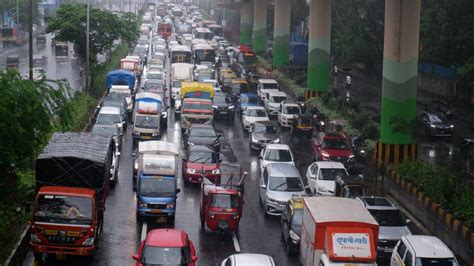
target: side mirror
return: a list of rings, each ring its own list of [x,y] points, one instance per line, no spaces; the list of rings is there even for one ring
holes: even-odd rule
[[[198,257],[196,256],[192,256],[191,261],[192,262],[196,262],[198,259]]]
[[[138,254],[133,255],[132,257],[135,261],[139,261],[139,258]]]
[[[260,186],[261,189],[266,189],[266,185],[263,184],[261,185]]]
[[[132,157],[136,158],[137,156],[137,154],[136,153],[132,153]]]
[[[180,188],[177,188],[176,191],[176,193],[180,193],[181,192]]]

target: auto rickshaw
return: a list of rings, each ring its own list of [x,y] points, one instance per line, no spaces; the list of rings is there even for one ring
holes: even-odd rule
[[[260,78],[258,75],[251,72],[250,71],[247,75],[247,81],[251,89],[256,90],[257,88],[258,83],[258,79]]]
[[[223,78],[225,76],[223,75],[230,74],[228,75],[233,74],[235,73],[229,68],[222,68],[219,70],[219,74],[218,78],[220,83]]]
[[[236,101],[240,98],[240,94],[242,93],[246,93],[250,92],[249,86],[247,81],[244,79],[239,78],[235,79],[232,79],[231,84],[231,91],[229,91],[229,94],[232,95],[232,99],[235,101]]]
[[[19,64],[20,60],[18,55],[8,55],[6,59],[6,68],[9,69],[17,69],[19,68]]]
[[[224,91],[229,91],[231,90],[232,80],[237,78],[237,76],[233,73],[225,73],[222,77],[221,75],[221,80],[218,82],[221,84],[223,92]]]
[[[314,127],[313,119],[311,115],[307,115],[303,114],[303,115],[296,116],[293,120],[292,126],[290,130],[290,140],[291,142],[295,136],[298,139],[311,139],[313,135]]]
[[[353,176],[355,175],[350,175],[346,176],[340,176],[336,177],[335,184],[335,197],[353,198],[365,196],[367,193],[367,188],[361,175]]]
[[[206,226],[213,231],[218,231],[222,232],[227,231],[237,231],[242,214],[243,206],[244,180],[247,175],[247,172],[243,172],[240,167],[240,165],[230,164],[221,164],[221,180],[220,184],[214,184],[209,180],[204,177],[201,186],[201,199],[200,212],[201,230],[204,231]]]
[[[36,47],[40,48],[44,48],[46,45],[46,35],[42,34],[38,35],[37,34],[36,41]]]

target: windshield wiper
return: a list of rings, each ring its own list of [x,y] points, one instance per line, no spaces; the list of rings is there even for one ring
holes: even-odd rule
[[[284,185],[286,185],[286,183],[282,183],[277,186],[273,188],[272,189],[272,190],[276,190]]]

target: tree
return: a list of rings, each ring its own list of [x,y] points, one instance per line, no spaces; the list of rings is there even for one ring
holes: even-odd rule
[[[7,72],[0,72],[0,115],[0,154],[0,177],[15,176],[14,172],[18,169],[24,169],[30,166],[30,162],[37,155],[48,140],[50,135],[54,128],[62,128],[66,126],[71,117],[71,112],[69,106],[69,97],[67,88],[64,81],[33,81],[22,79],[18,72],[12,71]]]
[[[96,8],[90,7],[90,24],[89,28],[90,48],[90,62],[92,67],[97,63],[97,54],[106,54],[110,52],[113,47],[117,45],[119,41],[131,44],[138,38],[138,33],[136,20],[136,16],[132,13],[114,13]],[[57,15],[50,20],[46,31],[55,35],[56,40],[73,43],[80,58],[86,59],[86,19],[87,5],[64,5],[57,9]]]

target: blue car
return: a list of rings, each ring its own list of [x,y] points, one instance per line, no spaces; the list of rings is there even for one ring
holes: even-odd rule
[[[246,109],[248,108],[246,107],[256,106],[260,106],[262,105],[260,100],[257,95],[258,94],[252,93],[242,93],[240,96],[240,100],[238,104],[238,111],[241,117],[243,113]]]

